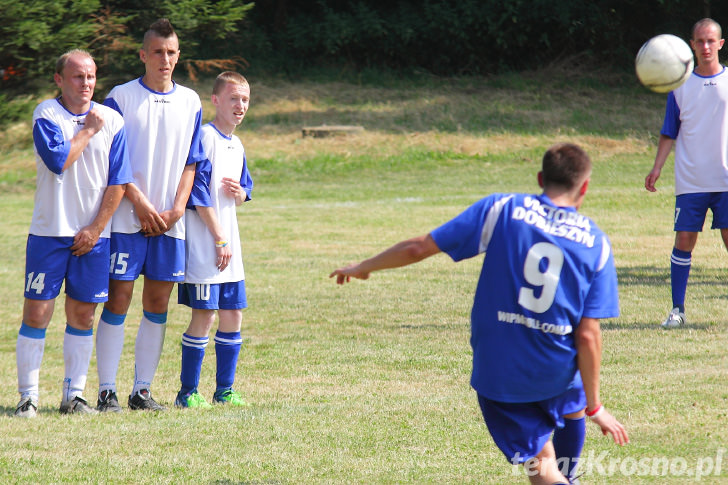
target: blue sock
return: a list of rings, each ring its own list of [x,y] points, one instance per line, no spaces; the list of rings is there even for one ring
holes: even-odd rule
[[[584,445],[586,430],[585,422],[587,418],[584,417],[576,419],[572,419],[564,418],[564,427],[555,429],[552,440],[559,468],[564,475],[569,479],[573,479],[573,473],[576,467]]]
[[[217,361],[217,369],[216,378],[217,390],[226,389],[231,389],[234,383],[238,358],[242,342],[242,340],[240,332],[223,332],[217,331],[214,338]]]
[[[691,265],[691,252],[682,251],[674,248],[671,255],[671,279],[673,306],[679,308],[681,312],[684,312],[684,304],[686,291]]]
[[[191,337],[185,333],[182,337],[182,345],[181,372],[180,376],[181,386],[180,394],[186,394],[196,390],[199,384],[202,363],[205,353],[205,348],[209,341],[209,337]]]

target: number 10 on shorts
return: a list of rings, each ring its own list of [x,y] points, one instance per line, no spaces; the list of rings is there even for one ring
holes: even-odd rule
[[[208,301],[210,298],[210,284],[194,284],[196,293],[195,298],[199,301]]]

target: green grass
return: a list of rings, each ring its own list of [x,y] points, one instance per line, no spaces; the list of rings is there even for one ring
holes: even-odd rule
[[[584,456],[608,455],[581,483],[686,483],[678,468],[650,477],[633,468],[642,460],[683,460],[690,471],[718,455],[728,442],[728,331],[725,249],[714,231],[703,232],[696,249],[687,300],[689,325],[669,333],[658,328],[670,307],[669,260],[673,198],[671,168],[666,168],[656,194],[646,193],[642,183],[652,164],[664,99],[620,83],[576,80],[570,86],[555,77],[532,75],[489,79],[431,80],[412,86],[364,86],[341,83],[279,83],[253,79],[253,104],[241,131],[256,184],[254,199],[239,211],[250,306],[244,313],[242,350],[236,387],[253,406],[245,409],[215,408],[207,412],[171,410],[158,416],[126,412],[116,416],[70,417],[57,414],[62,378],[63,298],[58,301],[48,335],[41,376],[41,416],[28,422],[10,417],[17,401],[14,347],[21,316],[25,236],[32,212],[32,151],[22,145],[1,161],[0,290],[5,296],[0,311],[0,419],[4,435],[0,459],[0,480],[12,483],[142,482],[159,483],[523,483],[492,443],[469,385],[470,359],[468,315],[481,258],[455,264],[441,254],[412,267],[374,274],[370,280],[338,288],[327,276],[334,267],[369,256],[401,239],[427,232],[487,193],[498,191],[534,191],[541,154],[553,140],[575,140],[590,152],[596,166],[584,209],[612,238],[620,281],[621,317],[604,322],[602,399],[628,428],[632,443],[619,449],[590,424]],[[155,397],[171,406],[179,381],[180,338],[190,311],[173,303],[161,362],[154,385]],[[134,340],[141,310],[138,293],[130,311],[118,383],[123,402],[132,382]],[[326,139],[301,138],[301,125],[359,123],[367,129],[361,136]],[[211,345],[202,370],[201,392],[209,399],[214,388],[214,351]],[[717,476],[703,477],[703,483],[728,483],[728,457]],[[88,378],[87,397],[93,397],[97,384],[94,356]]]

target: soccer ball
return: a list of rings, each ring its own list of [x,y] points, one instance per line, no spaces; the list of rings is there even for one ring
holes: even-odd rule
[[[652,38],[643,44],[636,56],[635,65],[637,77],[644,86],[657,93],[667,93],[681,86],[692,73],[694,64],[692,51],[688,44],[679,37],[669,34],[662,34]]]

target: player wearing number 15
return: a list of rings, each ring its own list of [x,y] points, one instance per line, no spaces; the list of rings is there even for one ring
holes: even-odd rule
[[[21,399],[14,414],[19,417],[34,417],[38,408],[39,390],[39,373],[45,345],[45,334],[53,313],[55,300],[65,280],[65,301],[66,325],[63,347],[65,374],[60,411],[64,413],[95,413],[82,397],[93,348],[93,324],[96,305],[108,299],[108,269],[110,254],[110,220],[124,194],[125,186],[132,178],[126,146],[123,118],[110,108],[92,102],[96,79],[96,64],[86,51],[72,50],[61,56],[57,62],[54,80],[61,90],[61,97],[41,102],[34,112],[33,140],[36,157],[37,181],[33,215],[26,248],[26,277],[23,319],[16,342],[18,387]]]
[[[547,150],[537,179],[544,190],[541,195],[511,193],[491,195],[477,202],[453,219],[428,234],[401,242],[367,260],[331,272],[340,285],[354,278],[367,279],[371,272],[415,263],[440,252],[446,252],[455,262],[486,253],[471,312],[471,343],[473,350],[472,386],[476,391],[485,421],[496,444],[511,463],[525,463],[531,483],[567,483],[573,463],[580,455],[585,433],[585,411],[605,434],[610,433],[619,445],[628,441],[624,427],[599,403],[599,383],[601,348],[599,319],[618,316],[617,278],[609,240],[590,219],[578,213],[588,187],[591,165],[589,157],[575,144],[557,144]],[[560,470],[556,463],[569,465]]]

